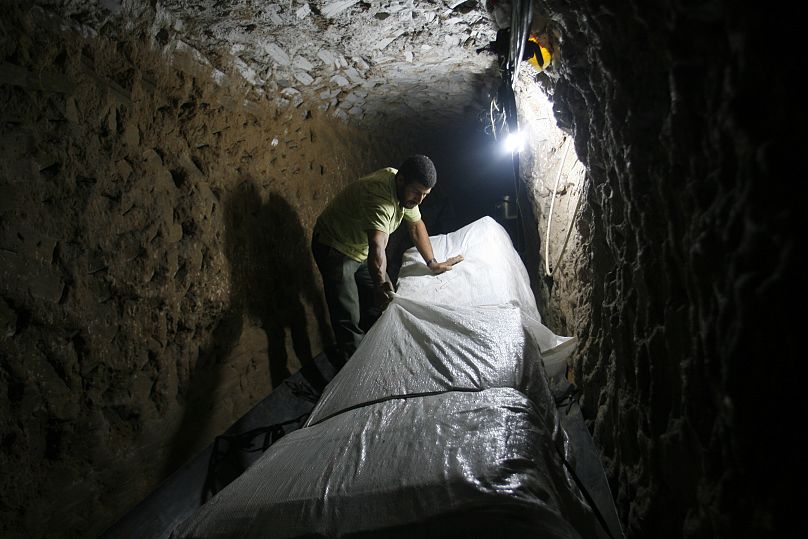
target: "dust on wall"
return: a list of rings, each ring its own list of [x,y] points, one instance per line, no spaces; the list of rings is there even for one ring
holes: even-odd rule
[[[237,75],[213,71],[192,51],[177,51],[147,32],[148,24],[98,31],[37,9],[11,7],[3,13],[0,79],[0,105],[3,130],[0,152],[0,379],[1,471],[5,486],[0,496],[3,537],[96,536],[149,492],[161,479],[200,449],[320,349],[329,337],[319,283],[307,246],[317,214],[344,183],[369,170],[396,163],[406,149],[383,134],[355,130],[298,103],[285,108],[253,92]]]

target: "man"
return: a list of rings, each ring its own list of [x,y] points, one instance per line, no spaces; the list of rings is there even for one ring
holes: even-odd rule
[[[377,310],[383,309],[392,299],[393,286],[387,275],[386,248],[389,236],[398,228],[402,221],[406,221],[411,239],[432,272],[438,274],[452,269],[455,264],[463,260],[463,256],[455,256],[443,262],[437,261],[418,207],[436,184],[436,172],[433,162],[425,155],[415,155],[406,159],[397,170],[393,168],[380,169],[350,184],[341,191],[318,218],[313,234],[312,251],[322,277],[326,299],[338,349],[346,361],[352,355],[365,333],[360,327],[360,319],[365,320],[372,316],[366,309],[363,314],[360,305],[360,291],[372,297]]]

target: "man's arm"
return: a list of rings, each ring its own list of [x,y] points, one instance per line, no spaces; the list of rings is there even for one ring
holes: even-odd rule
[[[408,222],[410,236],[415,246],[426,262],[427,266],[435,273],[441,273],[451,270],[453,266],[463,260],[463,255],[457,255],[443,262],[439,262],[434,258],[434,254],[429,235],[423,220],[413,222]]]
[[[376,230],[368,230],[367,233],[369,250],[368,257],[368,268],[374,287],[374,297],[377,304],[382,307],[386,306],[391,300],[389,293],[393,291],[392,284],[386,281],[386,271],[387,263],[385,250],[388,239],[388,235],[382,231]]]

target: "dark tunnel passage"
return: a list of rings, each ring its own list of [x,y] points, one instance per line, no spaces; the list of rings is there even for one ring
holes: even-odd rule
[[[310,242],[317,216],[346,184],[381,167],[396,166],[414,152],[432,157],[440,179],[421,209],[430,234],[446,234],[488,215],[504,226],[525,265],[544,322],[552,331],[578,339],[565,378],[580,390],[580,407],[602,460],[623,528],[633,537],[798,537],[800,470],[804,459],[795,433],[802,410],[796,362],[804,279],[796,277],[797,238],[806,223],[797,205],[805,189],[794,158],[803,149],[805,116],[794,62],[798,21],[784,13],[726,2],[587,3],[534,0],[529,29],[549,46],[553,61],[538,70],[523,61],[514,90],[520,132],[528,136],[514,169],[499,111],[491,106],[502,80],[495,55],[483,49],[511,22],[511,1],[333,1],[291,2],[174,0],[77,2],[12,0],[0,16],[0,438],[0,534],[4,537],[98,537],[246,412],[327,349],[333,337]],[[387,251],[394,280],[409,240],[403,228],[391,236]]]

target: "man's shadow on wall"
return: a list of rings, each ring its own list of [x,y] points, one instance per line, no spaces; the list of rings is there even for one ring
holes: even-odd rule
[[[273,390],[289,376],[286,331],[290,334],[294,352],[301,364],[304,377],[316,390],[321,391],[326,382],[314,364],[303,299],[312,305],[322,341],[328,342],[330,330],[326,323],[326,308],[314,277],[307,235],[294,208],[280,194],[272,192],[265,203],[254,181],[246,179],[227,198],[224,205],[225,251],[229,266],[231,283],[229,305],[213,329],[208,343],[200,349],[199,357],[189,378],[184,415],[174,436],[164,470],[166,476],[188,460],[199,444],[216,405],[215,398],[227,360],[241,339],[245,317],[260,326],[266,334],[269,381]]]
[[[268,358],[271,383],[274,388],[290,375],[287,365],[288,359],[285,332],[289,330],[293,351],[304,367],[310,364],[313,359],[306,314],[302,300],[306,300],[314,307],[320,333],[324,340],[329,335],[322,297],[315,283],[307,236],[294,208],[278,193],[272,192],[264,203],[254,182],[246,179],[230,196],[225,206],[225,251],[229,262],[231,275],[231,306],[246,314],[265,331],[268,344]]]

